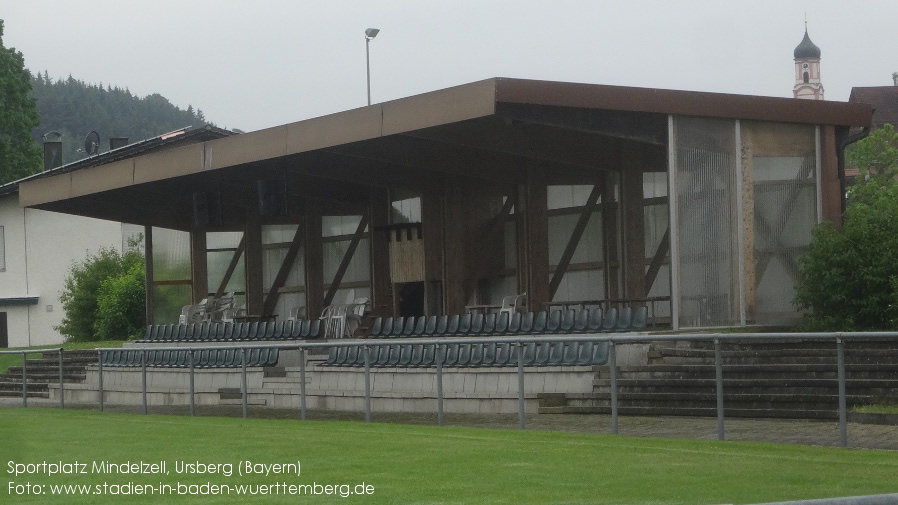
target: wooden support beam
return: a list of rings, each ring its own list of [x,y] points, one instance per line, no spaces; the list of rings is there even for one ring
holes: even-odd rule
[[[324,300],[324,306],[330,306],[353,257],[358,245],[363,237],[369,222],[369,217],[366,213],[362,217],[356,230],[353,235],[348,248],[334,276]]]
[[[263,269],[261,220],[258,204],[247,206],[247,216],[244,234],[245,243],[246,305],[247,314],[254,315],[262,315],[263,303]]]
[[[470,202],[467,198],[466,187],[456,177],[447,182],[447,186],[444,190],[443,228],[443,287],[445,311],[449,314],[458,314],[463,313],[468,300],[465,296],[464,285],[467,276],[467,260],[465,252],[466,236],[465,231],[468,224],[465,220],[466,212],[466,207],[470,206]]]
[[[647,162],[642,151],[629,148],[622,151],[623,163],[621,171],[621,234],[623,254],[623,294],[625,299],[639,299],[647,297],[647,287],[645,283],[645,241],[644,222],[645,218],[643,178],[643,170],[652,168]]]
[[[206,232],[203,230],[198,230],[194,229],[189,233],[190,241],[191,272],[192,286],[192,303],[196,303],[208,297],[208,276],[206,246]]]
[[[324,307],[323,300],[324,291],[323,280],[323,267],[324,269],[322,238],[322,218],[320,206],[317,200],[306,200],[305,217],[305,251],[306,313],[308,318],[314,318],[322,312]]]
[[[371,299],[372,312],[377,315],[393,315],[393,304],[390,281],[390,270],[389,241],[385,233],[376,229],[389,225],[389,214],[391,207],[389,192],[382,188],[371,188],[369,211],[371,218],[371,224],[369,232],[371,255]]]
[[[549,284],[549,295],[550,299],[554,298],[558,288],[565,274],[589,222],[592,215],[597,209],[599,200],[602,192],[602,184],[595,184],[584,205],[573,231]]]
[[[744,260],[743,264],[744,304],[746,322],[755,321],[757,294],[757,259],[755,253],[755,233],[756,229],[755,218],[755,184],[753,160],[754,139],[751,128],[742,128],[741,162],[742,166],[742,231],[743,235],[742,254]]]
[[[291,271],[303,242],[304,232],[302,223],[297,228],[289,248],[281,265],[273,281],[263,305],[263,314],[272,314],[278,302],[280,294],[280,288],[283,287],[290,272]]]
[[[664,261],[670,252],[670,228],[668,227],[655,252],[648,270],[645,275],[645,279],[644,283],[646,287],[646,293],[650,292],[653,286],[659,272],[664,263]]]
[[[473,255],[470,262],[469,275],[465,282],[465,298],[470,300],[480,280],[489,276],[490,272],[497,272],[496,262],[504,263],[504,240],[498,240],[504,236],[503,232],[505,222],[510,215],[515,203],[514,198],[507,198],[498,214],[492,218],[488,224],[483,229],[473,244]]]
[[[620,253],[618,245],[619,231],[619,215],[617,202],[615,202],[614,193],[615,180],[619,175],[615,173],[610,173],[605,176],[605,183],[603,187],[602,202],[603,234],[603,262],[605,266],[605,293],[600,298],[621,299],[620,280]]]
[[[837,226],[841,226],[841,201],[843,197],[841,181],[839,177],[838,168],[836,134],[836,128],[831,125],[822,125],[820,132],[821,179],[818,183],[821,189],[823,216],[823,221],[830,222]]]
[[[532,310],[541,310],[544,304],[551,301],[549,286],[548,222],[547,209],[547,185],[545,172],[537,167],[532,167],[528,173],[528,178],[525,189],[526,201],[526,207],[518,210],[526,214],[525,235],[526,260],[524,267],[527,271],[527,285],[528,303]]]
[[[218,298],[223,296],[226,288],[230,281],[242,255],[245,249],[245,234],[241,239],[231,259],[221,282],[216,290],[215,297]]]

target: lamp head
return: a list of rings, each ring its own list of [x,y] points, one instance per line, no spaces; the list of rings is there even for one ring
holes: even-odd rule
[[[376,28],[369,28],[365,30],[365,35],[367,39],[372,39],[376,37],[380,30]]]

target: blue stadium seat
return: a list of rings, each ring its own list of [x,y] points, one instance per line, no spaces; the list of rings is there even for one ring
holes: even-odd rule
[[[387,336],[393,338],[401,336],[404,329],[405,323],[405,317],[399,316],[394,318],[393,325],[390,332]]]
[[[447,324],[446,331],[441,335],[450,336],[455,335],[459,330],[461,315],[454,314],[449,316]]]
[[[473,315],[469,313],[462,315],[459,322],[458,329],[453,333],[456,335],[467,335],[471,330],[471,324]]]
[[[432,336],[436,333],[438,316],[432,315],[427,317],[425,325],[424,330],[421,334],[423,336]]]
[[[417,318],[412,332],[410,336],[422,336],[425,334],[425,330],[427,326],[427,317],[422,315]]]
[[[398,336],[405,337],[411,337],[414,333],[416,325],[417,318],[413,317],[407,317],[405,321],[404,327],[402,333]]]
[[[508,312],[503,312],[498,315],[493,331],[493,335],[505,335],[509,333],[509,320],[510,320]]]
[[[621,332],[628,331],[630,327],[632,319],[632,308],[628,306],[621,309],[618,315],[616,323],[614,329],[615,332]]]
[[[530,333],[537,334],[542,334],[546,332],[546,328],[548,316],[547,312],[544,310],[537,313],[532,326]]]
[[[573,309],[568,309],[563,312],[558,331],[561,333],[568,334],[573,332],[574,330],[576,319],[576,311]]]
[[[603,310],[600,308],[595,308],[590,311],[589,318],[586,331],[592,333],[601,331],[603,319]]]
[[[367,336],[370,338],[375,338],[379,337],[383,329],[384,321],[384,317],[379,316],[374,319],[371,328]]]
[[[482,331],[484,324],[484,317],[485,317],[483,313],[478,313],[471,316],[471,325],[467,333],[469,335],[478,335]]]
[[[495,313],[485,314],[483,318],[483,323],[479,333],[483,335],[491,335],[495,333],[496,329],[496,317],[497,317]]]
[[[617,319],[617,309],[614,307],[612,307],[604,314],[601,332],[613,332],[616,325]]]
[[[590,314],[590,309],[584,308],[577,312],[572,332],[575,333],[582,333],[586,332],[588,327]]]
[[[562,310],[554,309],[549,312],[546,323],[545,332],[550,334],[554,334],[558,333],[561,329],[562,317]]]
[[[458,357],[456,362],[454,366],[461,367],[468,367],[471,360],[471,344],[458,344],[459,349],[458,352]]]
[[[645,331],[647,324],[647,306],[642,306],[635,309],[633,313],[633,317],[628,331]]]
[[[494,361],[494,366],[509,366],[516,363],[512,363],[512,358],[515,357],[514,351],[515,347],[510,343],[502,343],[497,345],[496,353]]]
[[[448,323],[449,317],[448,315],[439,315],[437,319],[435,331],[433,333],[434,336],[441,336],[446,334],[447,330]]]
[[[479,365],[485,367],[489,367],[496,366],[497,350],[497,344],[493,342],[493,343],[483,343],[482,359]]]
[[[481,366],[484,358],[484,344],[480,343],[470,344],[470,356],[467,365],[469,367],[476,367]]]

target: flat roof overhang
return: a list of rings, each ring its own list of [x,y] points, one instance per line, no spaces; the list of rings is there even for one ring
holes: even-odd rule
[[[221,201],[241,205],[246,186],[260,179],[292,178],[298,196],[350,202],[364,200],[369,187],[392,187],[425,190],[439,187],[448,174],[488,180],[500,184],[513,184],[525,177],[528,167],[539,165],[564,181],[604,169],[614,169],[607,153],[631,146],[663,159],[666,153],[668,115],[830,125],[847,128],[871,125],[873,107],[863,104],[585,84],[495,78],[235,136],[218,139],[25,182],[19,187],[22,206],[104,219],[180,229],[192,227],[192,192],[215,189],[223,192]]]

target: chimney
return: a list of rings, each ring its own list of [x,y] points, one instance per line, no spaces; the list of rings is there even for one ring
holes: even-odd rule
[[[129,138],[125,137],[110,137],[109,141],[109,145],[110,151],[128,145]]]
[[[44,172],[62,166],[62,135],[56,131],[52,131],[43,135],[44,163]]]

